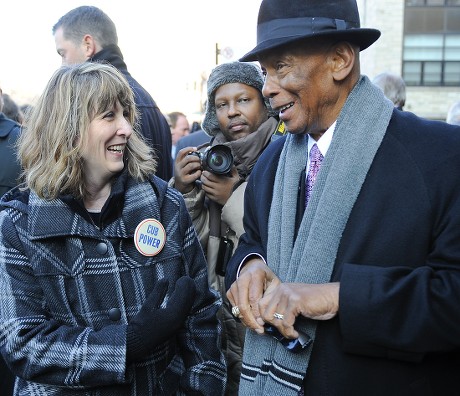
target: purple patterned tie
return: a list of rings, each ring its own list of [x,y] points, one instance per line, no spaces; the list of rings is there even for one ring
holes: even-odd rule
[[[310,164],[309,169],[306,180],[305,197],[305,207],[308,203],[309,199],[311,195],[311,192],[316,181],[318,171],[319,171],[323,158],[324,158],[319,149],[316,142],[312,147],[309,154],[310,158]]]

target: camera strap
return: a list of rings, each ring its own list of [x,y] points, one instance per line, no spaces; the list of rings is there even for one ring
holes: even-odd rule
[[[209,249],[208,252],[208,261],[210,265],[211,271],[215,272],[216,275],[225,276],[226,268],[229,261],[233,253],[234,247],[233,241],[227,237],[228,230],[229,230],[227,225],[227,234],[224,230],[225,235],[223,235],[222,229],[221,216],[222,206],[212,201],[209,204],[209,233],[208,250],[210,247],[210,242],[218,240],[217,250],[215,258],[215,263],[209,254]]]
[[[221,235],[221,218],[222,206],[211,200],[210,199],[208,203],[209,217],[209,233],[211,236],[220,237]]]

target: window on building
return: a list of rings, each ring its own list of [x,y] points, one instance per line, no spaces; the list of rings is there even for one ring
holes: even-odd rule
[[[420,86],[460,86],[460,0],[406,0],[404,31],[403,67],[402,74],[407,85]]]

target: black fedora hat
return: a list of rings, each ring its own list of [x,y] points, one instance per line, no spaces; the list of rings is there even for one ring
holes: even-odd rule
[[[356,0],[263,0],[259,10],[257,26],[257,46],[251,51],[242,57],[239,61],[257,61],[260,53],[300,40],[313,37],[332,37],[359,45],[360,50],[366,49],[380,37],[380,30],[360,27],[360,20]]]

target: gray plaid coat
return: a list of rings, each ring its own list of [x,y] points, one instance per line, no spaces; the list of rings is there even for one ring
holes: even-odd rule
[[[14,197],[14,191],[4,196],[1,204],[6,208],[0,214],[0,350],[16,377],[15,395],[92,395],[139,395],[143,396],[181,394],[221,395],[225,386],[225,363],[220,348],[220,325],[215,317],[221,302],[217,294],[208,288],[205,258],[181,195],[156,176],[150,182],[138,183],[128,178],[121,215],[101,229],[83,218],[60,199],[45,202],[32,192]],[[126,325],[138,312],[142,304],[159,279],[167,278],[172,286],[182,275],[188,275],[196,281],[197,293],[191,313],[180,332],[154,350],[144,361],[126,365]],[[136,226],[146,218],[156,218],[165,226],[166,244],[158,256],[146,257],[137,252],[133,239]]]

